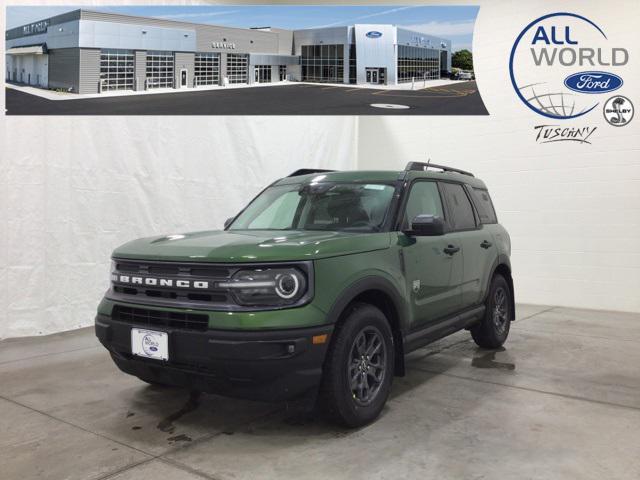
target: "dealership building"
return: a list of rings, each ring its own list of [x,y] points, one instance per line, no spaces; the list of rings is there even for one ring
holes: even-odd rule
[[[6,79],[10,82],[86,94],[98,93],[110,90],[128,90],[137,91],[162,88],[196,88],[215,85],[267,83],[292,81],[356,84],[391,85],[418,80],[437,79],[451,71],[451,44],[449,40],[391,25],[358,24],[349,26],[296,30],[288,30],[266,27],[248,29],[190,23],[101,12],[80,9],[6,31]]]

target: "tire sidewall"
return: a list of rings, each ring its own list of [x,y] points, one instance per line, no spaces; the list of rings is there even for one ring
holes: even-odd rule
[[[492,279],[488,300],[487,298],[485,321],[493,339],[501,345],[506,341],[510,330],[510,322],[509,317],[513,307],[511,304],[511,296],[509,286],[505,278],[501,275],[497,275]],[[499,288],[503,288],[506,294],[508,319],[503,333],[501,334],[497,331],[493,321],[493,313],[495,293]]]
[[[331,359],[333,363],[332,370],[334,374],[333,383],[336,405],[340,415],[349,426],[358,426],[368,423],[376,418],[380,413],[386,402],[389,395],[393,379],[394,369],[394,346],[391,328],[384,314],[378,308],[368,305],[355,307],[343,323],[339,335],[343,338],[339,338]],[[363,406],[354,401],[347,372],[351,349],[358,334],[368,326],[372,326],[379,330],[386,347],[386,366],[384,378],[376,397],[369,405]]]

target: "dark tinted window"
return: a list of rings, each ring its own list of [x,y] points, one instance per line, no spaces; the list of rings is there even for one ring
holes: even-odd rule
[[[419,181],[412,186],[406,206],[403,225],[403,229],[409,228],[411,222],[417,215],[428,214],[437,216],[444,218],[442,206],[437,184],[431,181]]]
[[[472,192],[473,197],[480,219],[481,223],[497,223],[497,219],[493,205],[491,199],[487,190],[474,188],[473,187]]]
[[[461,230],[472,229],[476,227],[474,214],[472,206],[462,186],[458,184],[444,183],[442,185],[447,204],[452,215],[450,222],[455,230]]]

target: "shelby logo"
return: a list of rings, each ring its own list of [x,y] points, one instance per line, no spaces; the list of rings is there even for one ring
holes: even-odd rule
[[[512,85],[521,101],[529,108],[538,114],[555,120],[576,118],[588,113],[598,105],[593,95],[612,91],[622,87],[623,80],[615,74],[595,69],[589,71],[589,67],[601,67],[616,68],[627,64],[629,60],[628,50],[619,46],[610,46],[606,35],[602,29],[592,21],[582,16],[571,13],[553,13],[538,18],[525,27],[516,39],[511,51],[509,66]]]
[[[189,288],[198,289],[209,289],[209,282],[207,281],[178,280],[161,278],[148,277],[132,276],[128,275],[112,274],[111,277],[112,281],[119,283],[134,285],[157,286],[164,287]]]
[[[551,143],[567,141],[591,144],[591,142],[587,140],[595,131],[598,127],[562,127],[558,125],[539,125],[534,127],[537,132],[536,141],[539,143]]]
[[[370,31],[366,33],[366,37],[374,39],[379,38],[382,36],[382,33],[378,31]]]

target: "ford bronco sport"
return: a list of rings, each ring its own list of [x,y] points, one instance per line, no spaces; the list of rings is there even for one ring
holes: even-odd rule
[[[504,343],[515,315],[509,235],[498,222],[486,185],[470,173],[443,166],[411,162],[404,171],[353,171],[299,170],[267,187],[220,231],[208,231],[137,239],[114,250],[110,288],[99,306],[95,326],[97,336],[121,370],[151,384],[172,385],[232,396],[276,401],[306,395],[313,397],[341,422],[354,428],[376,419],[388,397],[394,376],[404,375],[404,354],[465,328],[480,347],[495,349]]]

